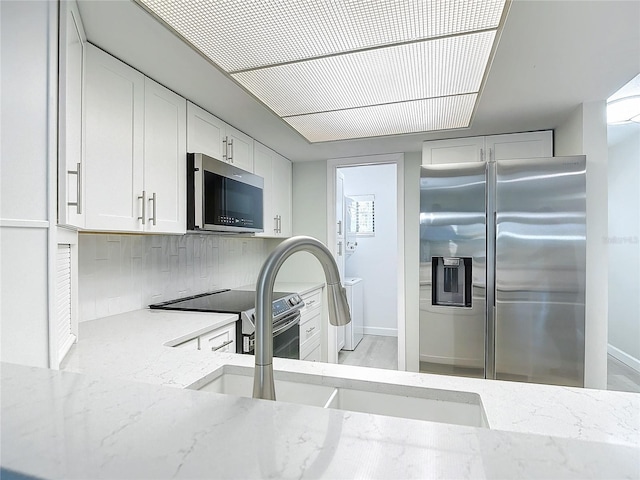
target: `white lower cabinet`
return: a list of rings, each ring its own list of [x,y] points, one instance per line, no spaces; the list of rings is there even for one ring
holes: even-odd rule
[[[198,338],[200,350],[219,352],[225,352],[236,353],[236,327],[235,322],[202,335]]]
[[[301,311],[300,330],[300,359],[308,361],[321,361],[321,342],[322,320],[322,288],[301,295],[305,305]]]

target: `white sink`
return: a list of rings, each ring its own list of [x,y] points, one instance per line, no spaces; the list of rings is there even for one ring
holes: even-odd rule
[[[477,393],[442,390],[365,381],[348,380],[343,378],[290,372],[274,371],[277,401],[287,402],[321,407],[429,421],[489,428],[480,397]],[[247,397],[252,397],[253,381],[253,368],[226,365],[191,387],[198,390]]]

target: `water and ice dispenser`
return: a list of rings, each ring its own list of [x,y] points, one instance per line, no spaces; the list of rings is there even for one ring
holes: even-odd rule
[[[471,257],[432,257],[432,304],[436,305],[460,307],[471,307],[472,289],[472,261]]]

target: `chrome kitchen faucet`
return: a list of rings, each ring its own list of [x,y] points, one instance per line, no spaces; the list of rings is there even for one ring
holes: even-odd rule
[[[314,255],[322,265],[327,283],[328,306],[330,323],[335,326],[344,326],[351,321],[345,290],[342,286],[337,265],[331,253],[326,246],[315,238],[304,236],[296,236],[283,241],[267,258],[259,274],[256,287],[255,328],[255,370],[254,377],[253,398],[276,400],[273,371],[273,324],[272,302],[275,279],[280,268],[286,259],[293,254],[300,251],[305,251]]]

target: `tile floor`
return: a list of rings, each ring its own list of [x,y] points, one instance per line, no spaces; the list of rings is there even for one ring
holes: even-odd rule
[[[343,364],[397,370],[397,337],[365,335],[362,341],[354,351],[339,351],[338,363]],[[608,360],[608,377],[607,388],[610,390],[640,393],[640,373],[609,355]]]

